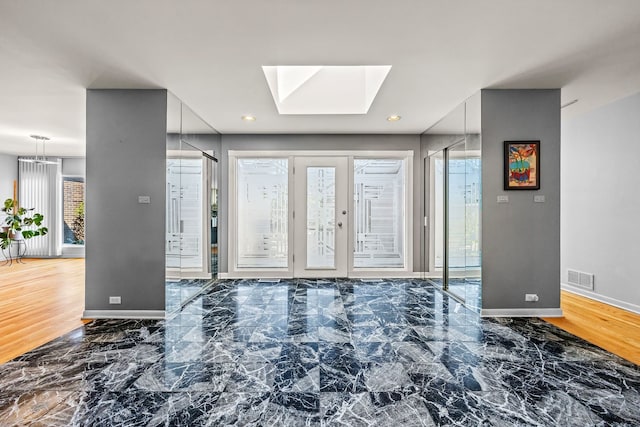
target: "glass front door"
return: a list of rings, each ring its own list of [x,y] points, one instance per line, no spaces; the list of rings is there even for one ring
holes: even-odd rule
[[[282,152],[248,153],[230,152],[230,176],[231,210],[229,228],[230,277],[256,276],[277,278],[290,277],[347,277],[351,275],[375,276],[380,272],[412,272],[413,245],[411,229],[411,163],[405,153],[381,153],[369,152],[367,157],[348,152],[326,153]]]
[[[295,206],[292,214],[294,221],[294,251],[293,264],[295,277],[347,277],[348,213],[348,157],[296,157],[294,171],[295,193]]]

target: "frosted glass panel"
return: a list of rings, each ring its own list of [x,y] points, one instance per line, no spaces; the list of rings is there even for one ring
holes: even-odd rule
[[[466,167],[465,148],[464,141],[450,148],[448,158],[448,256],[449,278],[456,277],[455,273],[463,272],[466,265],[466,193],[467,189],[466,176]]]
[[[444,161],[443,152],[441,151],[430,157],[430,164],[432,173],[431,178],[431,205],[432,209],[431,213],[433,224],[431,229],[433,241],[431,248],[433,252],[433,264],[436,269],[442,269],[444,257]]]
[[[203,223],[202,200],[202,158],[167,159],[167,225],[166,254],[167,268],[202,269],[202,229]]]
[[[336,172],[334,167],[307,167],[307,174],[307,261],[307,268],[335,268],[335,178]]]
[[[258,267],[263,268],[286,268],[288,263],[288,160],[273,158],[266,159],[237,159],[237,227],[238,231],[237,254],[237,267],[242,268]]]
[[[354,267],[367,268],[387,268],[391,267],[402,268],[405,264],[404,244],[405,226],[405,183],[404,160],[386,159],[355,159],[354,164],[354,208],[355,240],[354,251]]]
[[[466,267],[475,269],[481,266],[480,238],[481,212],[481,162],[479,150],[475,152],[468,149],[466,153],[467,157],[465,166],[466,180],[465,214],[466,216]]]

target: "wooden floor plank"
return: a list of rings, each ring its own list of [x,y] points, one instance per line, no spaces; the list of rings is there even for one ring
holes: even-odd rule
[[[544,320],[581,338],[636,364],[640,364],[640,315],[591,299],[573,293],[562,291],[561,296],[561,306],[564,314],[563,318],[545,318]]]
[[[0,266],[0,363],[3,363],[52,340],[84,324],[81,319],[84,306],[84,259],[26,259],[23,264],[14,263],[10,266]]]

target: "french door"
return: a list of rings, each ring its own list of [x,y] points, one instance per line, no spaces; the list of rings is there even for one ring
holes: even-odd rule
[[[348,193],[348,157],[294,157],[294,208],[293,212],[294,228],[294,241],[293,268],[295,277],[346,277],[348,268],[349,216]]]
[[[323,151],[265,152],[229,151],[230,201],[229,230],[229,273],[222,276],[231,278],[244,277],[274,278],[291,277],[375,277],[383,275],[412,273],[411,193],[411,152],[359,152],[349,151],[327,152]]]

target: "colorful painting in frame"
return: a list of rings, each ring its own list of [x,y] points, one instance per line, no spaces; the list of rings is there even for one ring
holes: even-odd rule
[[[504,190],[538,190],[540,187],[540,141],[504,141],[504,153],[505,157],[504,166]]]

